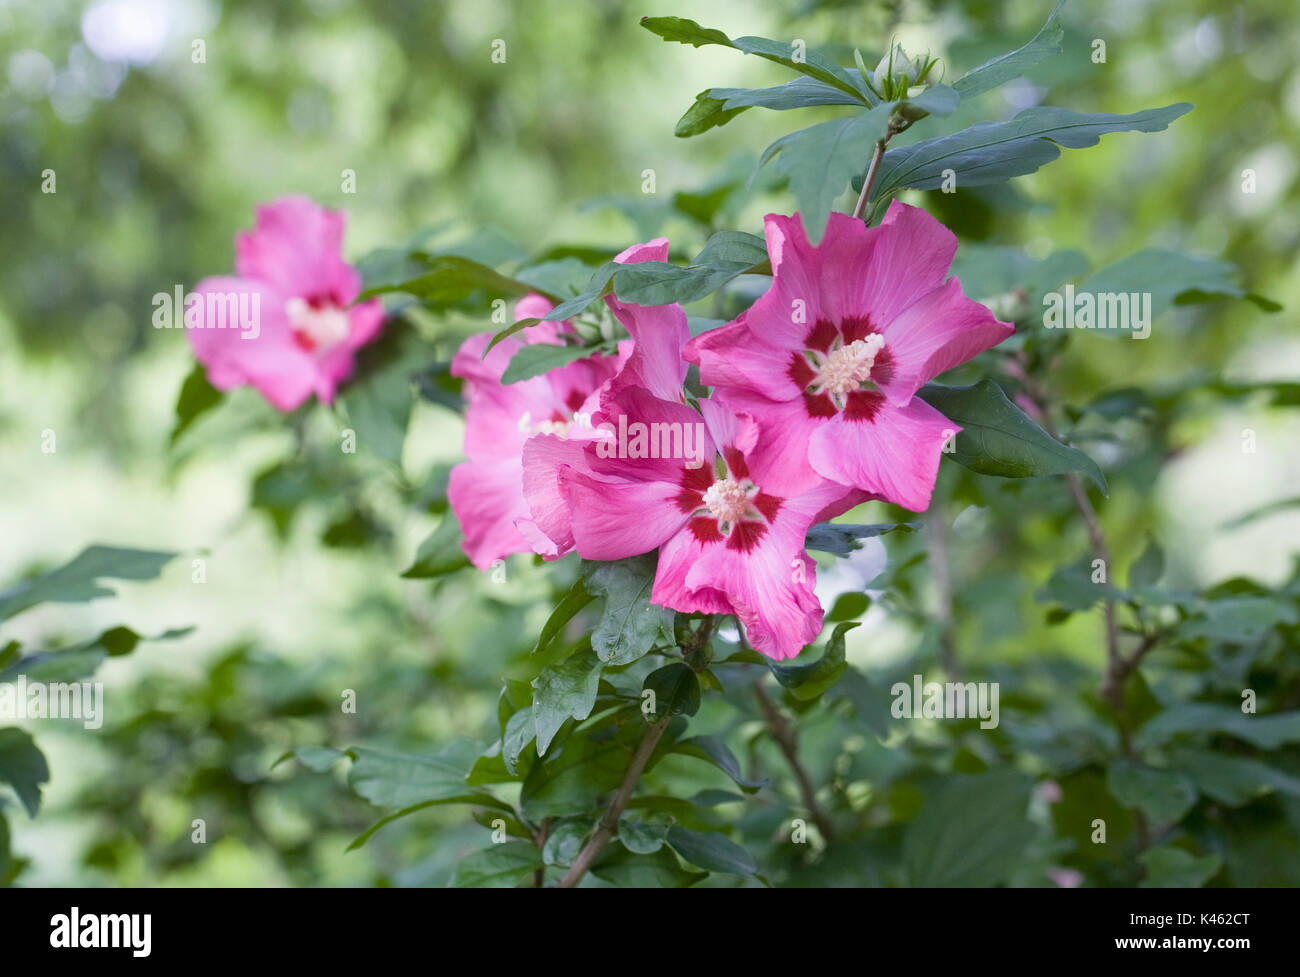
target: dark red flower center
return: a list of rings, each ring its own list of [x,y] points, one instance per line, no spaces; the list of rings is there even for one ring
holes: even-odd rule
[[[847,420],[870,421],[885,401],[878,385],[889,381],[894,374],[893,358],[883,336],[865,317],[853,317],[836,324],[824,319],[818,321],[807,334],[803,349],[792,354],[788,376],[799,386],[810,417],[830,418],[841,412]]]
[[[745,552],[751,551],[767,533],[783,503],[783,499],[764,493],[751,478],[743,455],[734,448],[726,448],[713,464],[684,469],[677,503],[682,512],[690,514],[689,529],[701,543],[724,542],[728,548]]]

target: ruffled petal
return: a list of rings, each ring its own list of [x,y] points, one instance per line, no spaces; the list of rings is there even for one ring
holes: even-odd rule
[[[904,406],[892,405],[882,399],[872,419],[852,420],[838,417],[812,435],[808,453],[812,467],[825,478],[867,491],[914,511],[928,509],[944,444],[961,429],[927,403],[917,398]]]
[[[484,571],[496,560],[513,553],[528,552],[531,548],[527,540],[516,527],[516,521],[529,518],[529,512],[522,491],[522,469],[519,459],[515,457],[482,462],[469,461],[456,465],[451,471],[448,488],[449,503],[460,522],[464,538],[463,549],[476,567]]]

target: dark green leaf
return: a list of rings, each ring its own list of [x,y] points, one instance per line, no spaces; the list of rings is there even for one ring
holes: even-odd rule
[[[992,59],[969,72],[952,85],[962,98],[970,98],[988,91],[1022,75],[1026,69],[1061,51],[1061,41],[1064,33],[1059,20],[1059,13],[1066,0],[1058,0],[1046,22],[1033,39],[1019,49]]]
[[[569,717],[582,721],[589,716],[596,699],[602,668],[601,662],[593,650],[585,647],[557,663],[546,667],[533,682],[534,694],[532,709],[538,754],[544,755],[556,733]]]
[[[1037,106],[1024,110],[1007,122],[984,122],[956,133],[892,149],[885,153],[872,199],[878,199],[902,188],[935,189],[942,185],[945,170],[954,170],[959,188],[995,184],[1032,172],[1060,157],[1060,147],[1081,148],[1096,145],[1103,134],[1124,131],[1158,132],[1192,108],[1190,104],[1180,103],[1129,115],[1099,113],[1085,114],[1048,106]],[[866,167],[859,161],[859,172]]]
[[[692,756],[710,763],[727,775],[732,781],[746,793],[753,793],[767,784],[767,780],[754,781],[746,778],[742,773],[739,762],[732,752],[722,740],[717,737],[709,735],[702,735],[683,740],[674,745],[672,752]]]
[[[1026,815],[1031,783],[1016,770],[1002,769],[976,775],[952,777],[938,792],[926,800],[920,814],[906,829],[903,845],[903,867],[907,884],[914,887],[954,888],[992,886],[1005,881],[1021,861],[1033,835]]]
[[[592,645],[600,659],[607,665],[623,665],[638,660],[653,647],[663,627],[672,625],[672,612],[649,602],[657,565],[657,554],[651,554],[610,562],[587,562],[582,566],[588,592],[604,599],[602,616],[592,633]]]
[[[654,692],[655,708],[651,714],[656,720],[671,715],[693,715],[698,711],[701,695],[700,683],[695,673],[685,663],[675,662],[656,670],[645,678],[643,688]]]
[[[15,727],[0,728],[0,783],[7,783],[12,787],[31,818],[35,818],[40,806],[42,785],[48,782],[50,773],[44,756],[29,733]]]
[[[126,549],[95,545],[87,548],[68,564],[25,582],[0,595],[0,620],[5,620],[24,610],[43,602],[69,603],[89,601],[99,597],[115,595],[113,590],[99,583],[102,579],[145,580],[156,578],[164,567],[176,554],[164,552]]]
[[[722,834],[697,832],[674,825],[668,832],[667,838],[668,844],[687,861],[708,871],[725,872],[742,875],[753,875],[757,873],[757,866],[747,851]]]
[[[846,189],[854,175],[864,170],[877,142],[885,136],[894,104],[883,103],[867,111],[815,125],[781,137],[765,150],[760,165],[774,159],[773,169],[788,178],[800,212],[805,232],[813,245],[821,241],[834,200]]]
[[[459,523],[454,514],[448,511],[431,535],[420,544],[412,565],[400,575],[409,579],[425,579],[441,576],[469,566],[470,562],[462,547],[463,537]]]
[[[1018,478],[1078,472],[1085,474],[1105,493],[1106,480],[1099,466],[1085,454],[1054,439],[1013,404],[995,382],[987,378],[976,384],[962,387],[947,387],[936,384],[928,384],[918,393],[922,398],[963,429],[957,436],[951,457],[965,467],[982,474]]]
[[[542,375],[594,354],[597,349],[576,345],[561,345],[549,343],[522,345],[511,359],[502,376],[501,382],[508,385],[537,376]]]
[[[535,871],[543,867],[542,855],[534,844],[518,840],[493,845],[488,848],[472,853],[459,861],[448,887],[457,888],[512,888],[532,877]]]
[[[1160,825],[1178,822],[1196,802],[1196,790],[1188,777],[1174,771],[1157,769],[1126,761],[1120,761],[1110,766],[1107,773],[1107,789],[1122,805],[1142,811],[1152,822]]]
[[[820,659],[806,664],[794,665],[779,665],[772,663],[769,667],[778,681],[794,698],[804,701],[817,698],[835,683],[849,669],[845,657],[845,633],[859,626],[860,622],[845,622],[836,625]]]
[[[175,409],[176,421],[168,442],[174,444],[187,429],[204,413],[217,405],[221,401],[223,394],[210,384],[203,366],[196,362],[181,387]]]

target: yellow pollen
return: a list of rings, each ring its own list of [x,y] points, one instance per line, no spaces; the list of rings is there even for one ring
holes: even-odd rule
[[[833,395],[844,395],[856,390],[869,379],[877,356],[884,344],[883,336],[873,333],[844,347],[832,351],[820,369],[818,379],[822,390]]]

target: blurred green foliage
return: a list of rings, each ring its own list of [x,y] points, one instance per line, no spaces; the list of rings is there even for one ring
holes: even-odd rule
[[[0,263],[0,447],[6,460],[0,579],[16,582],[97,540],[186,552],[156,583],[134,584],[84,617],[50,604],[0,632],[20,652],[78,645],[123,621],[145,636],[196,623],[194,635],[109,657],[108,717],[100,733],[32,724],[53,770],[45,806],[35,822],[7,804],[0,827],[0,876],[28,884],[435,885],[531,873],[533,864],[513,846],[487,865],[494,809],[434,805],[383,827],[356,852],[346,847],[393,808],[377,757],[419,755],[468,770],[525,704],[519,693],[547,662],[529,656],[539,631],[579,570],[512,558],[501,581],[454,567],[456,553],[415,547],[446,515],[446,469],[460,454],[455,390],[440,369],[463,336],[492,326],[472,300],[393,328],[336,411],[302,410],[286,425],[249,391],[236,392],[169,445],[173,402],[192,366],[182,336],[150,327],[151,295],[227,269],[256,202],[294,191],[349,210],[348,255],[430,241],[500,266],[576,256],[591,264],[662,230],[684,261],[724,227],[758,233],[766,210],[789,211],[790,195],[766,172],[745,188],[759,150],[790,129],[837,116],[834,109],[747,113],[724,129],[679,141],[673,125],[704,88],[784,82],[780,68],[727,50],[666,45],[636,25],[640,14],[680,14],[738,35],[803,38],[851,66],[855,44],[872,64],[893,37],[943,56],[948,79],[1030,38],[1047,14],[1042,3],[794,3],[757,13],[741,4],[454,3],[163,3],[156,51],[125,67],[94,56],[85,4],[1,4]],[[1009,185],[908,195],[958,232],[962,280],[976,297],[1017,301],[1018,344],[950,382],[992,374],[1105,467],[1110,497],[1093,496],[1114,553],[1111,581],[1128,650],[1155,639],[1115,704],[1101,692],[1105,645],[1087,534],[1061,478],[1005,481],[945,465],[925,531],[888,533],[886,570],[838,600],[829,618],[865,622],[843,636],[849,667],[828,690],[767,683],[726,629],[712,643],[720,692],[707,688],[687,733],[677,719],[596,881],[657,884],[724,884],[829,885],[1011,885],[1088,884],[1298,885],[1300,821],[1300,577],[1296,573],[1294,382],[1300,359],[1291,310],[1300,307],[1297,237],[1300,22],[1289,4],[1107,0],[1066,6],[1064,54],[943,122],[945,132],[1049,98],[1064,109],[1123,113],[1186,100],[1197,107],[1162,134],[1109,136]],[[1040,292],[1155,246],[1231,261],[1246,288],[1288,309],[1273,316],[1242,300],[1173,307],[1144,342],[1034,330]],[[889,716],[887,689],[918,674],[1000,683],[1001,724],[902,722]],[[590,727],[561,729],[552,756],[604,742],[623,750],[641,680],[669,659],[652,656],[608,678]],[[498,754],[475,767],[509,804],[537,805]],[[593,817],[559,818],[542,855],[562,866]],[[744,278],[691,312],[723,319],[754,297]],[[793,771],[771,710],[787,719],[814,801]],[[557,656],[600,616],[595,603],[563,632]],[[363,454],[339,456],[340,418],[358,428]],[[912,515],[872,503],[854,521],[900,523]],[[1264,730],[1242,724],[1241,689],[1254,689]],[[214,580],[194,598],[190,558],[209,559]],[[57,469],[34,447],[47,427],[61,436]],[[420,397],[406,434],[400,401],[414,371]],[[794,818],[809,822],[807,844],[790,843]],[[1258,433],[1258,453],[1242,454],[1243,431]],[[55,170],[57,193],[41,193],[44,169]],[[308,747],[379,751],[347,758]],[[505,831],[529,834],[511,813]]]

